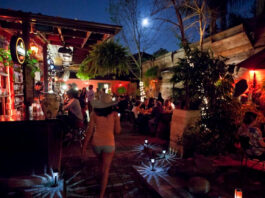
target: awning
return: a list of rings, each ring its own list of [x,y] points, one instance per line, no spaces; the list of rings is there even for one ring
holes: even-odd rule
[[[73,64],[79,64],[88,55],[92,45],[97,43],[111,38],[121,30],[121,26],[98,23],[79,20],[75,19],[71,19],[63,18],[31,13],[0,8],[0,30],[2,28],[8,30],[11,34],[15,34],[25,28],[22,23],[29,24],[29,33],[31,38],[37,39],[50,44],[63,46],[70,47],[74,47],[73,56]]]
[[[249,69],[265,69],[265,49],[263,49],[263,50],[257,53],[237,65],[237,66],[242,67]]]

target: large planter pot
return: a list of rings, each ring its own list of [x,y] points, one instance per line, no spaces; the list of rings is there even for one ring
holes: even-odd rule
[[[51,119],[56,118],[57,114],[59,110],[60,101],[59,96],[53,93],[44,93],[44,99],[42,101],[42,105],[41,103],[42,109],[46,119]]]
[[[180,157],[183,157],[183,135],[186,129],[195,124],[200,118],[200,111],[198,110],[188,110],[174,109],[171,122],[170,131],[170,150],[176,151]]]

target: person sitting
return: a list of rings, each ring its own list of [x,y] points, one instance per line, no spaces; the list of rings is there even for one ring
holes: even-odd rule
[[[259,156],[264,155],[265,149],[265,143],[263,140],[262,134],[260,129],[257,126],[256,120],[257,114],[253,112],[246,112],[244,117],[243,122],[241,126],[238,131],[238,134],[237,134],[240,139],[241,136],[245,137],[249,137],[249,148],[246,152],[250,155],[255,156]]]
[[[149,108],[149,99],[148,98],[144,98],[144,102],[142,103],[140,107],[141,111],[141,114],[150,114],[150,113],[152,110],[152,108]]]
[[[148,122],[149,129],[150,133],[155,134],[158,123],[161,117],[163,112],[162,103],[160,101],[156,101],[155,104],[154,108],[152,110],[151,114],[151,118]]]
[[[164,113],[172,113],[173,111],[172,104],[171,106],[171,101],[168,99],[166,99],[163,107]]]
[[[155,99],[154,98],[150,98],[148,104],[148,109],[152,109],[155,105]]]
[[[140,105],[141,107],[141,102],[140,101],[136,101],[136,102],[132,109],[133,115],[134,113],[134,118],[137,119],[140,112],[141,112]]]
[[[162,97],[161,91],[160,93],[159,91],[157,101],[160,101],[163,106],[164,104],[164,99]]]
[[[77,98],[78,94],[76,90],[70,89],[71,90],[67,91],[67,95],[69,99],[65,105],[63,106],[63,110],[68,110],[68,119],[70,126],[70,127],[75,128],[73,129],[79,128],[83,126],[83,116],[80,104],[78,99]]]

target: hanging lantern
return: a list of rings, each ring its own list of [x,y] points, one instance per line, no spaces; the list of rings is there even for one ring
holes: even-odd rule
[[[63,81],[65,82],[69,80],[70,75],[70,71],[69,70],[65,70],[67,71],[64,71],[64,73],[62,77]]]

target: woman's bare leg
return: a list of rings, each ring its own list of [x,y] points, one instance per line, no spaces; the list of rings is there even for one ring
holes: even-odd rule
[[[102,153],[102,159],[101,163],[102,161],[101,168],[101,185],[100,198],[103,198],[104,196],[104,195],[108,181],[109,173],[110,168],[114,153],[114,151],[111,153]]]

